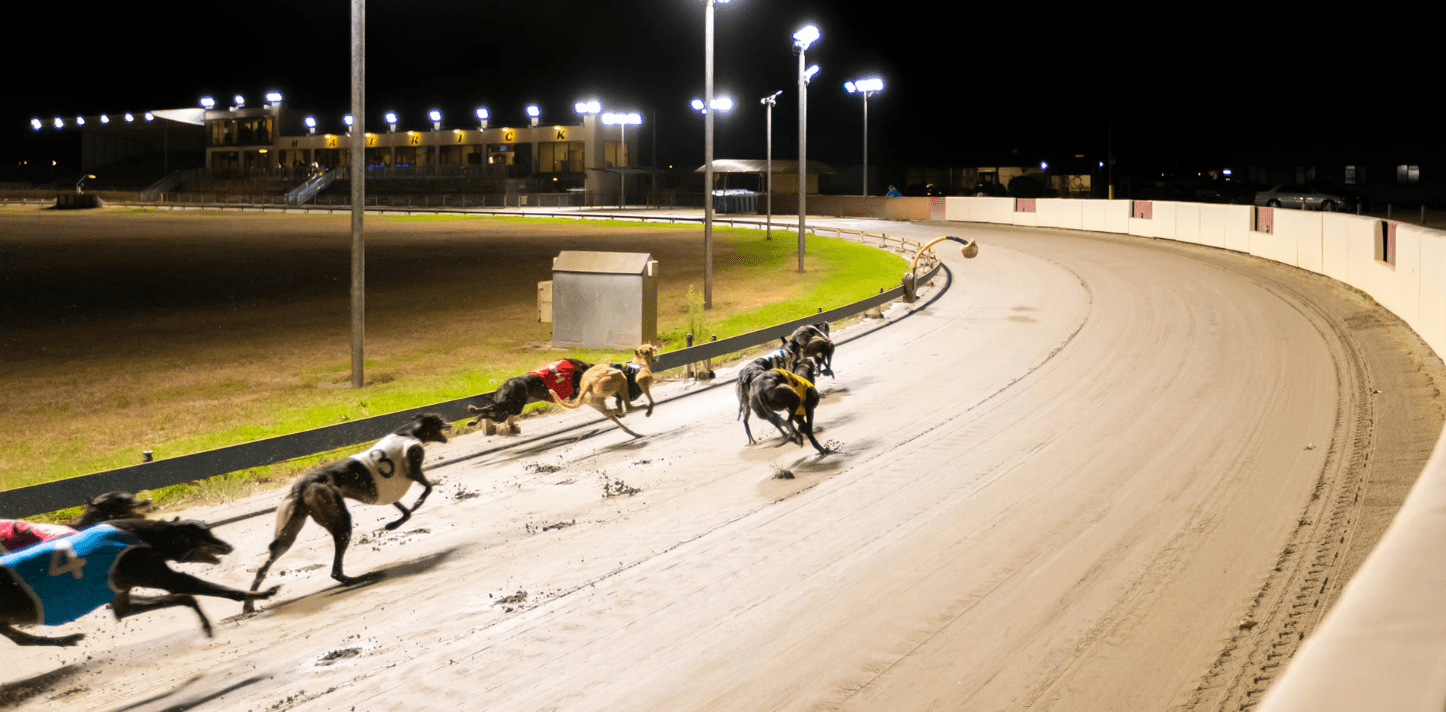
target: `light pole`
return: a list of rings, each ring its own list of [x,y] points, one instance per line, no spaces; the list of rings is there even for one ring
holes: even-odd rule
[[[615,164],[619,171],[620,185],[620,198],[619,205],[620,209],[625,208],[625,175],[622,169],[625,165],[626,147],[625,131],[627,125],[638,125],[642,122],[640,114],[634,112],[625,114],[619,113],[606,113],[602,114],[602,120],[605,125],[618,125],[620,129],[620,145]]]
[[[365,322],[365,239],[364,235],[365,175],[365,66],[365,0],[351,0],[350,46],[351,52],[351,112],[355,118],[355,125],[350,138],[351,248],[351,385],[355,390],[365,387],[364,362]],[[388,122],[395,125],[395,115],[388,113]]]
[[[712,307],[712,228],[714,208],[713,199],[713,154],[714,124],[712,111],[705,111],[705,196],[704,244],[705,260],[704,271],[703,308],[709,311]],[[705,106],[712,107],[714,98],[713,66],[714,62],[714,7],[717,2],[726,3],[730,0],[705,0],[705,94],[703,101]]]
[[[798,238],[798,272],[804,272],[804,263],[806,220],[806,90],[809,79],[818,71],[817,65],[805,70],[805,55],[807,48],[821,36],[818,30],[814,25],[807,25],[793,34],[794,41],[793,48],[798,57],[799,119],[798,203],[799,209]]]
[[[771,241],[771,190],[772,182],[771,159],[771,120],[772,110],[776,102],[776,98],[783,92],[779,90],[761,99],[761,103],[766,106],[766,239]]]
[[[863,98],[863,168],[862,193],[865,198],[868,194],[868,158],[867,127],[867,108],[869,95],[883,90],[884,86],[883,80],[879,78],[870,78],[847,82],[844,86],[849,93],[860,93]]]

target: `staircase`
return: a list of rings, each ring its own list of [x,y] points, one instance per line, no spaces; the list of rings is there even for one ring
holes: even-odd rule
[[[320,175],[310,178],[300,186],[287,193],[287,205],[294,207],[299,206],[313,199],[319,192],[332,184],[341,169],[333,168]]]

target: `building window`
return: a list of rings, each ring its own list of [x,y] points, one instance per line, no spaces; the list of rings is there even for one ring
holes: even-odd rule
[[[1348,185],[1353,185],[1357,184],[1358,179],[1357,166],[1350,165],[1345,166],[1344,175],[1344,183]]]
[[[1397,180],[1398,184],[1419,184],[1419,165],[1397,165]]]
[[[539,144],[539,154],[538,171],[544,173],[563,173],[567,172],[580,173],[584,171],[584,142],[544,142]]]
[[[604,158],[606,167],[625,167],[629,165],[630,149],[624,144],[622,147],[622,156],[620,161],[618,158],[619,146],[619,142],[609,141],[604,144]]]

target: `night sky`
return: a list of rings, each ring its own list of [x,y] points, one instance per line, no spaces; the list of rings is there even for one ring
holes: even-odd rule
[[[1139,170],[1191,171],[1223,165],[1228,148],[1440,143],[1438,98],[1444,62],[1423,18],[1381,18],[1368,6],[1326,12],[1322,6],[1163,4],[1057,8],[1021,3],[845,3],[810,0],[737,0],[716,6],[716,93],[732,95],[738,108],[717,120],[717,158],[763,158],[765,128],[761,96],[782,89],[774,115],[774,156],[797,158],[796,64],[790,34],[811,22],[823,33],[806,58],[822,67],[809,89],[809,157],[838,165],[858,164],[862,138],[862,100],[841,88],[845,80],[881,75],[887,88],[868,100],[873,165],[965,165],[1010,153],[1056,161],[1080,154],[1103,158],[1111,138],[1118,163]],[[386,109],[401,115],[400,128],[428,129],[427,110],[442,109],[445,128],[473,127],[476,107],[489,107],[493,125],[525,124],[524,105],[540,104],[544,123],[577,124],[573,102],[596,97],[608,109],[643,113],[641,162],[661,165],[702,163],[702,120],[687,104],[703,93],[703,0],[659,0],[512,2],[421,0],[371,0],[367,9],[368,128],[380,127]],[[323,129],[337,131],[349,105],[349,1],[325,0],[200,3],[154,0],[142,6],[150,22],[119,5],[92,13],[59,3],[29,3],[6,10],[12,22],[3,49],[9,87],[0,119],[0,157],[11,167],[21,158],[41,159],[29,119],[197,106],[201,96],[245,95],[253,106],[270,90],[281,90],[288,105],[316,113]],[[44,50],[35,50],[23,37],[43,37]]]

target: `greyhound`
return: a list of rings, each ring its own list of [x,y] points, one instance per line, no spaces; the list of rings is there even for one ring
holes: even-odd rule
[[[12,627],[18,624],[61,625],[109,603],[117,620],[143,612],[183,605],[195,609],[206,637],[212,637],[212,627],[194,596],[213,596],[248,602],[273,596],[280,587],[261,592],[233,589],[170,569],[168,561],[218,564],[220,556],[233,552],[231,546],[214,535],[203,521],[120,519],[101,524],[72,535],[51,540],[0,558],[0,634],[23,646],[74,646],[84,634],[55,637],[31,636]],[[138,587],[166,590],[168,595],[149,598],[131,597],[130,589]]]
[[[385,530],[393,530],[405,523],[427,498],[433,488],[422,472],[424,444],[430,442],[447,443],[445,432],[452,427],[437,414],[418,414],[367,450],[347,459],[324,464],[300,476],[278,508],[274,539],[269,546],[269,557],[256,574],[250,589],[256,592],[273,563],[289,550],[308,518],[314,519],[330,532],[335,547],[331,577],[346,586],[377,579],[378,573],[351,578],[343,573],[343,559],[351,538],[352,521],[344,500],[349,499],[377,505],[393,504],[403,515],[385,526]],[[414,481],[425,489],[410,509],[399,502]],[[247,613],[254,612],[254,605],[248,601],[242,609]]]
[[[477,416],[466,424],[471,427],[484,419],[488,421],[487,434],[491,434],[492,424],[506,422],[513,433],[520,432],[514,421],[527,404],[551,401],[551,391],[557,391],[564,399],[577,392],[583,373],[593,365],[576,359],[567,358],[559,360],[530,372],[507,379],[496,391],[483,397],[488,401],[480,407],[468,405],[469,410]]]
[[[786,440],[802,445],[804,435],[821,455],[830,451],[818,443],[813,432],[814,413],[820,397],[812,382],[817,367],[812,356],[798,361],[796,373],[781,369],[771,369],[758,374],[751,380],[748,388],[749,406],[752,412],[774,424]],[[756,443],[748,424],[748,410],[743,410],[741,416],[750,445]],[[775,413],[782,410],[788,414],[780,419]]]

